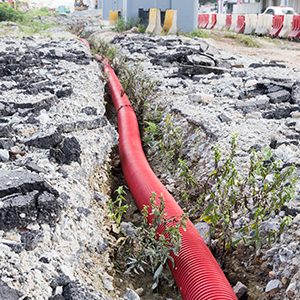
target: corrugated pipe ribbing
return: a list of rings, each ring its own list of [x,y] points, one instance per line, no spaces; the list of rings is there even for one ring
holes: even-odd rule
[[[144,206],[150,206],[150,200],[152,193],[163,196],[165,203],[165,210],[167,218],[181,219],[183,211],[168,191],[155,175],[146,159],[142,146],[140,136],[137,119],[134,111],[114,71],[107,61],[96,55],[96,59],[103,64],[104,71],[108,79],[108,89],[118,116],[119,147],[119,151],[122,168],[127,184],[134,198],[139,209],[142,210]],[[184,300],[222,300],[237,299],[229,283],[220,267],[196,229],[190,220],[187,220],[186,230],[181,230],[182,238],[182,245],[178,256],[173,255],[175,262],[175,267],[173,267],[171,262],[168,263],[181,294]]]

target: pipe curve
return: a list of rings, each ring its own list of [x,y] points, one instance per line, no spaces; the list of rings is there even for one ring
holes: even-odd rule
[[[165,203],[165,210],[167,218],[173,218],[178,219],[182,217],[183,211],[171,195],[153,172],[145,156],[142,146],[137,119],[134,111],[127,96],[124,91],[120,82],[114,71],[108,62],[100,56],[96,54],[95,59],[102,63],[104,71],[108,80],[108,89],[118,115],[119,151],[122,168],[126,182],[134,198],[139,209],[142,210],[144,206],[149,206],[152,193],[163,196]],[[186,230],[181,229],[182,243],[178,256],[172,255],[175,262],[174,268],[170,260],[168,263],[179,290],[184,300],[230,300],[237,299],[229,283],[220,267],[202,238],[191,221],[187,220]],[[149,217],[147,222],[151,222],[151,217]]]

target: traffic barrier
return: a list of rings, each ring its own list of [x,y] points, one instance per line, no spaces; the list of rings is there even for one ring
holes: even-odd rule
[[[272,28],[269,33],[271,37],[277,37],[283,26],[284,19],[284,15],[274,15],[273,18]]]
[[[219,30],[223,30],[225,28],[226,24],[226,14],[217,14],[217,19],[216,24],[214,28],[215,29]]]
[[[201,28],[206,28],[209,22],[209,14],[199,14],[198,17],[198,27]]]
[[[165,18],[163,27],[163,31],[168,34],[176,34],[177,32],[177,10],[166,10]]]
[[[151,8],[149,14],[149,23],[147,28],[146,31],[148,33],[160,34],[162,31],[161,22],[161,18],[160,9],[155,8]]]
[[[117,23],[119,16],[119,12],[115,10],[110,10],[109,13],[109,24],[111,25],[115,25]]]
[[[288,36],[289,38],[293,38],[295,39],[300,38],[300,15],[296,15],[298,16],[293,16],[292,27],[292,29]]]
[[[243,33],[245,28],[245,16],[243,15],[238,15],[237,20],[236,26],[234,30],[237,33]]]
[[[209,17],[209,21],[206,28],[209,29],[213,29],[217,21],[217,15],[215,14],[210,14]]]
[[[231,28],[232,20],[232,15],[231,14],[227,14],[226,17],[226,21],[225,28],[223,29],[229,30]]]
[[[245,25],[244,34],[253,34],[257,26],[257,15],[255,14],[249,14],[245,15]]]
[[[258,35],[265,35],[269,34],[270,30],[272,29],[273,17],[272,15],[264,14],[260,14],[259,16],[258,14],[257,25],[255,32]]]
[[[232,18],[231,25],[229,30],[231,31],[235,31],[235,29],[237,26],[237,21],[238,15],[236,14],[232,14]]]
[[[278,37],[283,38],[287,38],[289,34],[292,30],[292,27],[293,15],[285,15],[284,18],[283,27],[280,32],[279,31]]]

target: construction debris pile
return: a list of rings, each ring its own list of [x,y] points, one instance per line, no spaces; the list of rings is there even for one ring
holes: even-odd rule
[[[193,39],[182,37],[155,37],[131,34],[117,36],[111,40],[129,60],[130,64],[141,64],[147,77],[157,80],[157,94],[151,102],[152,107],[160,106],[164,108],[164,113],[175,115],[174,124],[184,130],[183,152],[190,162],[197,169],[197,178],[203,178],[213,164],[212,149],[217,143],[224,148],[229,147],[232,134],[238,134],[239,149],[238,153],[240,168],[245,163],[252,149],[271,148],[276,158],[282,160],[284,166],[295,165],[299,176],[300,156],[299,146],[300,134],[300,72],[289,68],[279,62],[252,58],[219,51],[201,39]],[[299,241],[300,231],[300,202],[299,195],[279,214],[293,217],[292,225],[281,235],[280,240],[262,253],[260,266],[269,272],[269,277],[263,277],[259,283],[254,283],[255,287],[249,288],[256,291],[256,295],[272,296],[272,299],[296,299],[300,294],[299,276],[300,254]],[[176,193],[174,183],[162,166],[160,175],[172,193]],[[278,229],[277,215],[273,216],[264,224],[265,228]],[[232,276],[236,278],[237,269]],[[242,215],[237,218],[246,218]]]
[[[0,238],[0,299],[7,299],[67,299],[111,299],[110,293],[114,294],[112,280],[109,274],[112,267],[109,259],[108,244],[111,239],[105,224],[106,214],[103,207],[108,198],[109,187],[105,187],[107,178],[105,170],[111,150],[117,141],[117,134],[104,115],[103,85],[99,77],[101,71],[81,42],[74,39],[60,40],[27,38],[20,40],[9,38],[2,38],[0,44]]]

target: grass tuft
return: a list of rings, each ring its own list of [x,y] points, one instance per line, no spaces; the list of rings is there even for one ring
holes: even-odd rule
[[[245,35],[242,34],[230,33],[229,32],[224,34],[224,38],[227,38],[236,40],[243,45],[247,47],[258,48],[260,48],[260,44],[255,40],[252,37]]]

